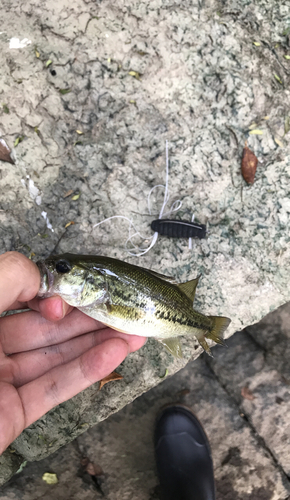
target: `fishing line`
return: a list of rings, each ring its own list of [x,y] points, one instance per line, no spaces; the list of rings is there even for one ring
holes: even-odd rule
[[[192,237],[190,237],[189,240],[189,250],[192,250]],[[193,224],[195,217],[195,216],[193,213],[191,221]]]
[[[121,215],[115,215],[101,221],[93,226],[93,229],[98,226],[113,219],[120,218],[129,222],[129,235],[125,244],[125,248],[129,255],[137,257],[145,254],[154,246],[157,241],[159,233],[155,231],[152,237],[146,237],[141,234],[135,226],[132,220],[125,216]],[[169,199],[168,183],[169,181],[169,166],[168,143],[166,139],[166,164],[165,185],[159,184],[153,187],[150,191],[147,197],[147,203],[149,215],[152,215],[151,208],[151,196],[154,190],[160,188],[165,189],[164,194],[163,203],[158,217],[159,221],[163,216],[170,216],[174,212],[178,211],[182,206],[181,200],[176,200],[172,205],[168,212],[164,213],[164,211]],[[151,241],[148,246],[144,248],[134,243],[133,238],[137,236],[143,240]],[[189,248],[192,249],[192,238],[189,238]],[[192,217],[192,223],[194,220],[194,214]],[[132,235],[132,228],[135,231]],[[130,243],[131,247],[127,248]]]

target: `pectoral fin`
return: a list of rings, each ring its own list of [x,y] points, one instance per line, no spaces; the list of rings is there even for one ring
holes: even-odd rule
[[[157,339],[159,342],[163,344],[166,348],[174,357],[180,358],[184,357],[182,355],[182,351],[179,339],[176,337],[172,337],[174,338],[161,339]]]
[[[178,288],[190,299],[193,301],[194,301],[195,295],[196,290],[200,276],[199,275],[196,279],[190,280],[190,281],[178,284]]]

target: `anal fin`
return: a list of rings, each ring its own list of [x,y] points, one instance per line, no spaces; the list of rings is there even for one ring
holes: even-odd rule
[[[159,342],[163,344],[166,348],[174,357],[180,358],[184,357],[182,355],[182,351],[180,341],[177,337],[172,337],[174,338],[161,339],[157,339]]]
[[[203,347],[204,351],[211,357],[213,357],[213,356],[209,347],[209,346],[206,341],[204,337],[202,338],[198,338],[198,340],[199,344]]]

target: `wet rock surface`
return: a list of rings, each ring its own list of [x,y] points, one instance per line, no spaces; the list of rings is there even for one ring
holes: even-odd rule
[[[97,253],[119,258],[172,275],[182,282],[200,273],[202,277],[196,299],[196,307],[206,314],[227,315],[233,320],[227,335],[253,324],[289,299],[289,183],[290,171],[289,148],[289,63],[286,57],[290,51],[287,3],[272,1],[250,2],[243,0],[219,2],[212,0],[202,2],[154,1],[134,3],[95,2],[76,0],[68,2],[8,1],[2,1],[0,105],[0,134],[12,150],[16,165],[0,162],[0,251],[17,250],[36,258],[47,257],[51,252]],[[200,354],[195,339],[183,340],[184,361],[176,361],[153,341],[127,359],[120,369],[124,380],[99,392],[95,386],[53,410],[23,433],[2,457],[1,482],[7,480],[23,461],[42,459],[160,382],[166,371],[171,375]],[[152,215],[148,214],[147,197],[152,187],[164,183],[165,171],[164,149],[166,139],[170,142],[169,205],[180,198],[183,204],[177,216],[190,219],[194,211],[196,221],[207,223],[208,233],[206,240],[195,241],[191,251],[186,240],[158,239],[157,244],[142,258],[130,257],[124,248],[128,232],[128,222],[117,219],[92,229],[93,225],[112,215],[122,215],[130,218],[144,236],[151,238],[150,221],[157,216],[162,204],[163,189],[158,189],[152,198]],[[256,343],[246,351],[250,361],[257,349],[271,353],[266,355],[267,376],[262,380],[255,362],[244,368],[253,372],[253,380],[247,382],[249,391],[259,393],[254,400],[244,402],[251,410],[251,419],[261,426],[261,436],[268,439],[261,423],[262,402],[264,393],[280,382],[277,407],[282,409],[286,398],[283,384],[276,373],[281,363],[287,380],[287,338],[280,341],[266,337],[265,346]],[[245,139],[259,160],[254,185],[247,185],[241,176],[240,165]],[[276,458],[283,456],[283,431],[278,442],[267,442]],[[230,349],[225,355],[223,350],[221,356],[233,363]],[[232,398],[239,404],[239,395],[229,391]],[[266,415],[274,419],[270,403]],[[211,369],[220,363],[218,356]]]

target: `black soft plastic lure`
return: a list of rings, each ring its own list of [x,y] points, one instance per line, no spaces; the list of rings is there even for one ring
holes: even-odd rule
[[[196,237],[202,239],[206,237],[206,225],[188,221],[184,220],[159,219],[152,221],[151,226],[153,231],[165,236],[179,238],[189,238]]]

